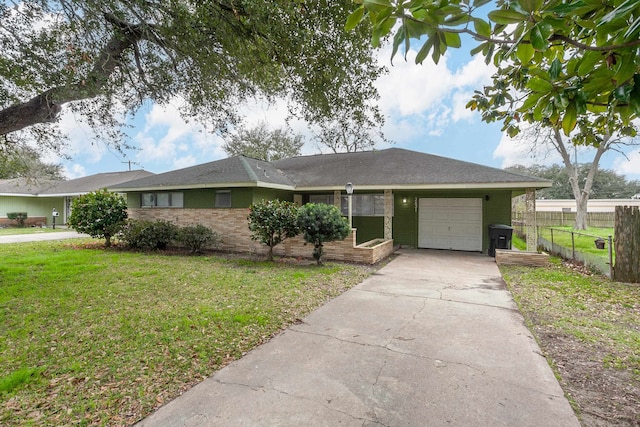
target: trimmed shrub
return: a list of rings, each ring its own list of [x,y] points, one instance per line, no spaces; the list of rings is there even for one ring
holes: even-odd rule
[[[95,238],[104,238],[106,247],[111,246],[111,238],[119,232],[123,225],[127,217],[127,208],[125,199],[121,196],[104,189],[82,195],[73,200],[71,206],[71,213],[68,219],[68,225],[75,230],[81,233],[85,233]]]
[[[25,222],[28,216],[26,212],[9,212],[11,213],[7,213],[7,218],[10,220],[15,221],[18,225],[18,227],[22,227],[21,228],[25,226]]]
[[[313,255],[319,266],[321,263],[321,259],[324,252],[323,245],[326,242],[345,239],[349,234],[351,230],[347,219],[343,217],[339,209],[333,205],[309,203],[301,207],[298,214],[298,224],[301,230],[304,234],[305,241],[314,245]]]
[[[195,253],[199,252],[203,249],[217,246],[221,240],[218,233],[203,225],[196,225],[192,226],[187,226],[179,228],[176,235],[176,242],[190,250],[191,253]]]
[[[264,200],[251,206],[248,220],[252,240],[261,242],[269,247],[267,257],[269,261],[273,261],[273,248],[282,242],[287,238],[293,237],[300,233],[297,221],[297,217],[298,207],[294,203],[280,200]]]
[[[163,250],[175,239],[177,231],[177,226],[170,222],[162,220],[154,221],[130,219],[122,228],[118,237],[129,247],[137,249],[150,250],[158,249]]]

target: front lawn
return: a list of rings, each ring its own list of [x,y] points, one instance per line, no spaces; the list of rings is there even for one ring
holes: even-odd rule
[[[234,257],[149,254],[102,249],[85,239],[71,242],[49,242],[0,245],[0,409],[0,425],[123,425],[133,423],[257,345],[331,298],[362,281],[371,270],[365,267],[329,263],[321,267],[307,263],[269,263]]]
[[[613,282],[599,275],[593,275],[576,265],[562,264],[554,257],[555,265],[545,268],[502,266],[501,271],[520,309],[544,353],[559,376],[561,385],[581,418],[584,426],[621,425],[638,425],[640,418],[640,285]]]

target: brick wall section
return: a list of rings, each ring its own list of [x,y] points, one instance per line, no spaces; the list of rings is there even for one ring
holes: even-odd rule
[[[34,226],[38,227],[43,225],[46,226],[47,224],[47,217],[28,217],[25,220],[25,227],[29,227]],[[13,227],[17,226],[18,222],[14,220],[11,220],[5,217],[6,218],[0,218],[0,226]]]
[[[224,250],[254,254],[267,254],[267,246],[251,240],[247,219],[249,213],[248,209],[174,209],[152,208],[128,208],[129,218],[151,220],[164,220],[172,222],[179,226],[201,224],[217,232],[223,240],[220,249]],[[357,247],[356,242],[356,232],[354,228],[351,233],[344,241],[330,242],[324,245],[325,253],[324,258],[334,260],[369,264],[373,264],[389,256],[394,251],[393,240],[387,240],[372,247]],[[314,247],[306,243],[301,235],[286,240],[274,248],[274,253],[281,256],[311,258]]]

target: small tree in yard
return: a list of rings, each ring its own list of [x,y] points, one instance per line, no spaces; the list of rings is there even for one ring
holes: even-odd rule
[[[280,200],[272,200],[266,201],[264,200],[251,206],[248,219],[249,223],[249,228],[252,233],[251,239],[262,243],[270,247],[267,256],[269,261],[273,261],[273,248],[287,238],[296,236],[300,231],[297,222],[297,214],[298,208],[294,203]]]
[[[323,253],[323,244],[326,242],[345,239],[349,234],[351,230],[347,219],[343,217],[339,209],[333,205],[308,203],[299,209],[298,218],[298,223],[301,230],[304,234],[305,241],[314,244],[313,256],[320,266]]]
[[[68,219],[68,225],[72,228],[79,232],[89,234],[92,238],[105,238],[105,247],[111,247],[111,238],[118,233],[127,217],[127,209],[126,202],[122,196],[103,189],[83,195],[73,200],[71,207],[71,214]]]

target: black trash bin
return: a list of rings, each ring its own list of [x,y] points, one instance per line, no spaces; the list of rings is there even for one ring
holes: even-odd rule
[[[511,244],[513,228],[510,226],[502,224],[491,224],[488,226],[489,232],[489,238],[490,242],[489,249],[489,256],[495,257],[495,249],[511,249]]]

